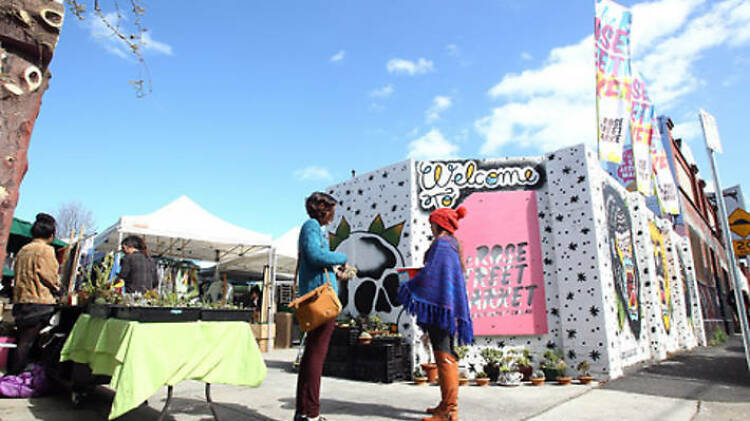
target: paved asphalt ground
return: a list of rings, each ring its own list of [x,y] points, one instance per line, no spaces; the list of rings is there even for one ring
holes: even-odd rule
[[[622,378],[597,386],[566,386],[546,385],[542,387],[522,386],[511,388],[496,386],[482,388],[474,386],[462,387],[460,391],[461,421],[525,420],[544,421],[583,420],[617,420],[658,421],[750,420],[750,375],[745,364],[741,338],[735,335],[726,345],[677,354],[669,360],[656,364],[631,368]],[[324,377],[322,389],[322,412],[330,421],[379,420],[421,420],[423,408],[435,404],[439,399],[439,389],[435,386],[418,387],[408,383],[377,384]],[[263,421],[292,420],[296,375],[289,370],[295,355],[295,350],[278,350],[265,355],[269,373],[261,387],[255,389],[214,384],[212,391],[213,399],[218,402],[217,411],[223,421]],[[73,408],[66,393],[35,399],[0,400],[0,421],[40,420],[45,421],[106,421],[113,394],[107,387],[98,387],[79,408]],[[175,421],[207,421],[213,419],[203,397],[203,383],[185,382],[176,387],[170,413],[165,419]],[[166,395],[164,388],[142,406],[122,417],[120,421],[156,421]]]

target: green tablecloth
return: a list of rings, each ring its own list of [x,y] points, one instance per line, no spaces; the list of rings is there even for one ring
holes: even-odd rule
[[[111,376],[110,386],[116,391],[108,419],[113,419],[136,407],[151,396],[163,385],[175,385],[184,380],[197,380],[209,383],[219,383],[257,387],[266,377],[266,367],[248,322],[141,323],[117,319],[98,319],[85,314],[79,317],[61,352],[61,361],[69,360],[89,365],[93,373]]]

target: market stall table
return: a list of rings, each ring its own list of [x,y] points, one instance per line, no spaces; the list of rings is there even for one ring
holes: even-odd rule
[[[160,420],[166,412],[171,396],[172,387],[184,380],[198,380],[206,383],[206,398],[216,419],[210,396],[210,383],[217,383],[257,387],[266,377],[266,367],[248,322],[143,323],[112,318],[102,319],[83,314],[78,319],[61,352],[60,361],[70,360],[88,365],[94,374],[112,376],[109,386],[116,391],[108,419],[114,419],[137,407],[165,384],[169,387],[167,400]]]

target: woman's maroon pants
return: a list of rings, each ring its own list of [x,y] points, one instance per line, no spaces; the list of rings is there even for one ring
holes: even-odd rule
[[[296,413],[312,418],[319,416],[320,404],[319,400],[320,394],[320,387],[323,364],[328,350],[329,344],[336,321],[332,319],[315,329],[307,333],[304,352],[299,367],[297,386],[296,403]]]

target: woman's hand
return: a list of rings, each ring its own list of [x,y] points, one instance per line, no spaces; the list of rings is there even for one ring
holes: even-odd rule
[[[336,276],[339,280],[349,280],[356,276],[357,270],[355,267],[345,264],[334,267],[334,269]]]

